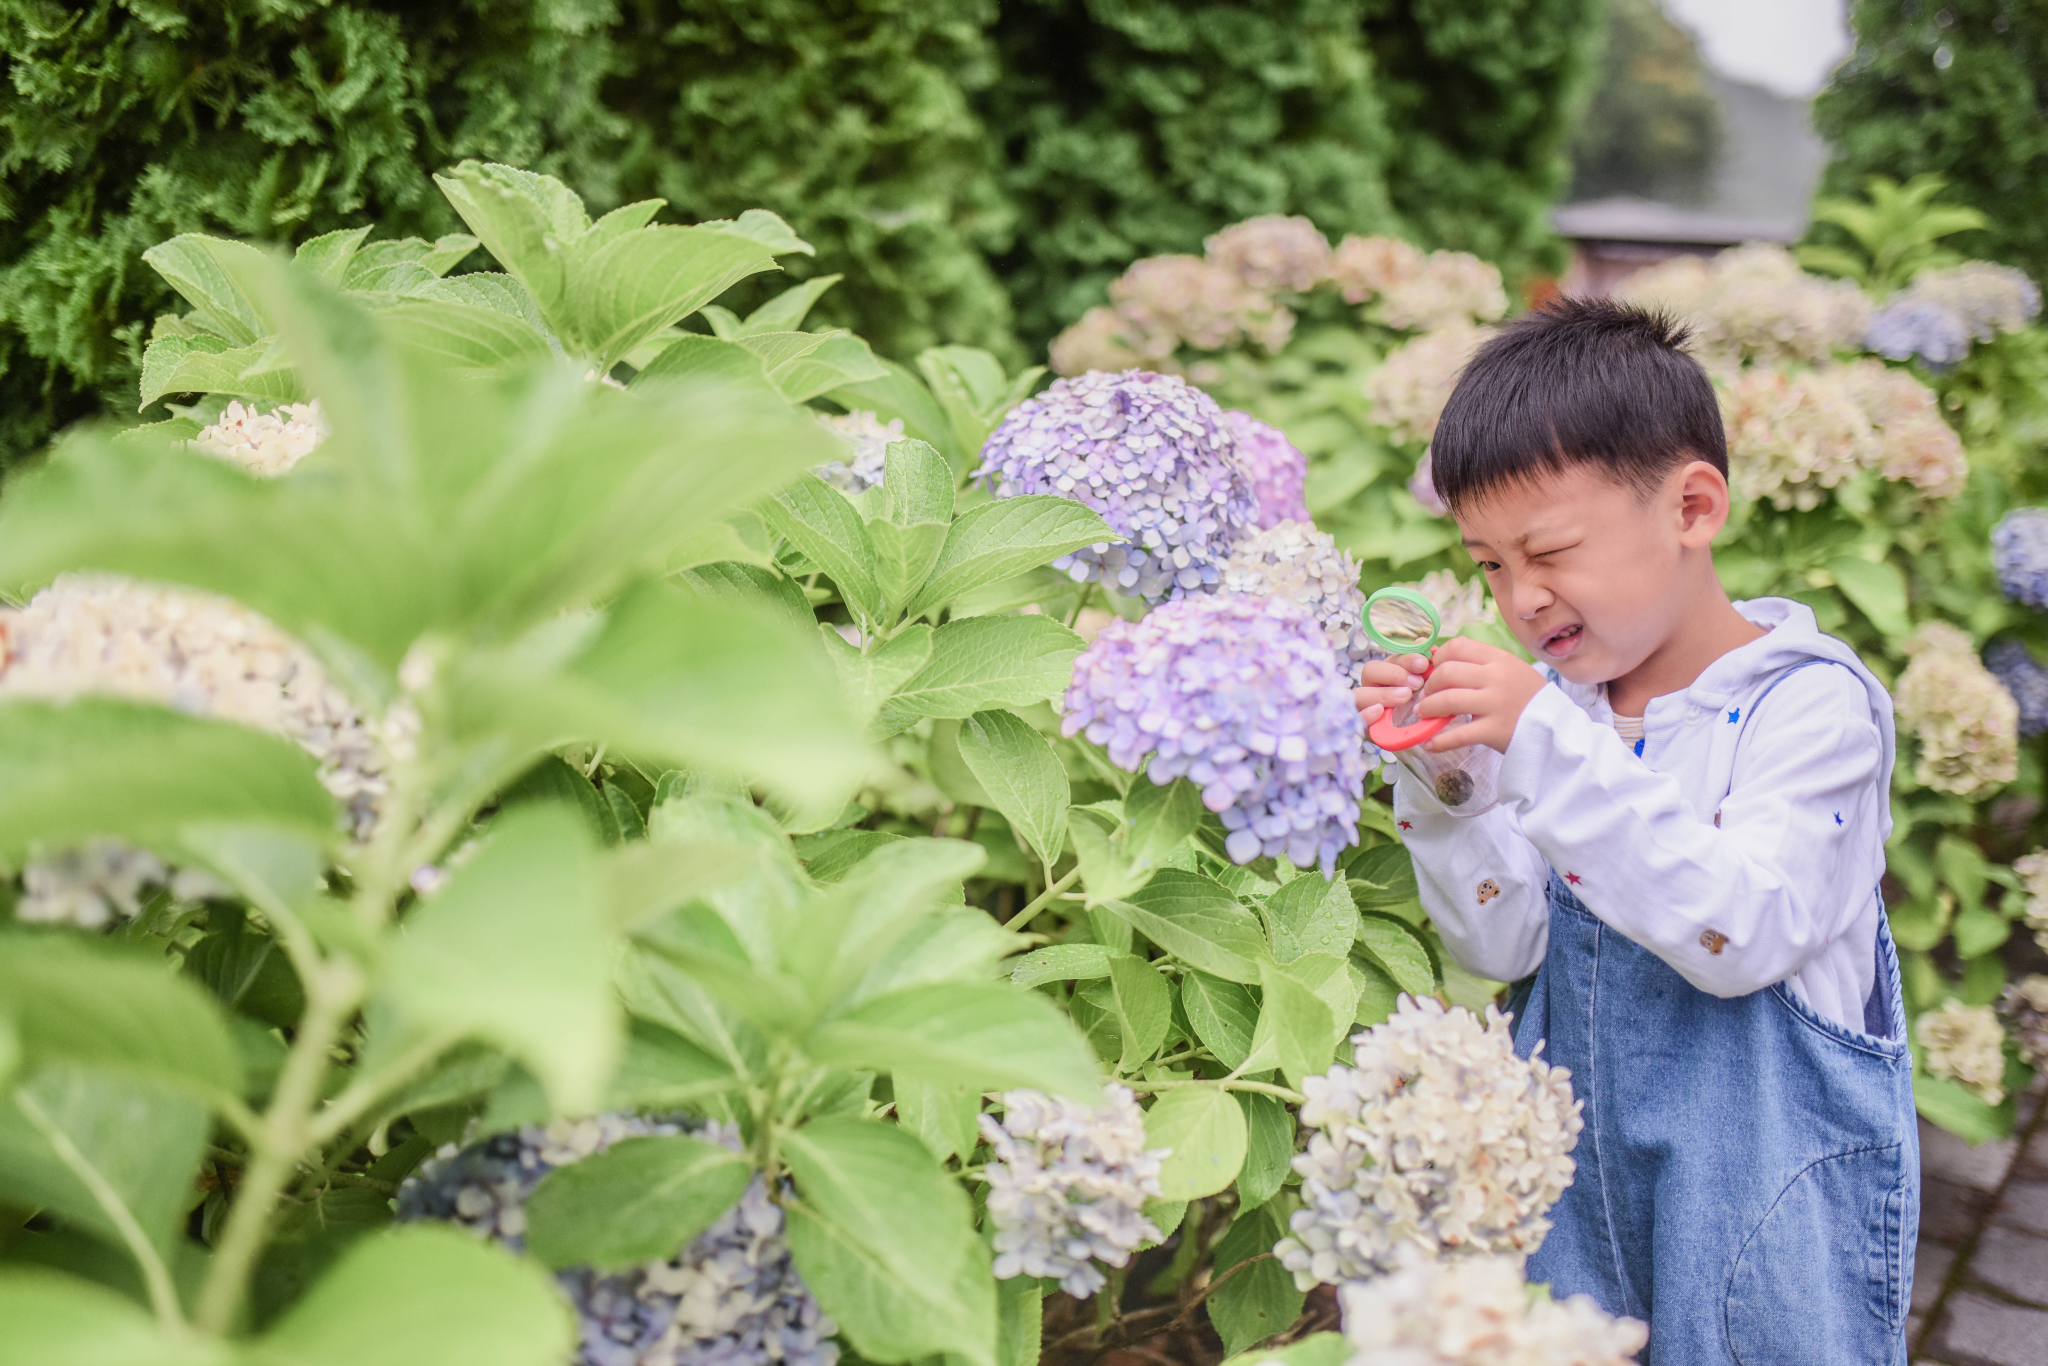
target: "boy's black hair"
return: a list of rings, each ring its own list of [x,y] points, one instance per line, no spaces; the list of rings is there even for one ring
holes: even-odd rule
[[[1442,413],[1431,447],[1432,476],[1438,494],[1453,508],[1469,505],[1506,486],[1588,464],[1646,497],[1679,465],[1702,459],[1727,475],[1726,435],[1714,389],[1702,366],[1684,350],[1690,332],[1670,317],[1614,300],[1565,298],[1519,317],[1479,348],[1462,373]]]

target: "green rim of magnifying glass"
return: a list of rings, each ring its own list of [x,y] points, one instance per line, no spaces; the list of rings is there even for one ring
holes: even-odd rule
[[[1363,625],[1370,639],[1380,647],[1394,653],[1426,653],[1433,647],[1441,633],[1441,617],[1433,602],[1417,590],[1399,586],[1390,586],[1376,591],[1368,598],[1363,616]],[[1431,625],[1431,631],[1427,640],[1421,644],[1399,643],[1384,636],[1372,625],[1371,608],[1375,602],[1388,598],[1402,600],[1423,610]]]

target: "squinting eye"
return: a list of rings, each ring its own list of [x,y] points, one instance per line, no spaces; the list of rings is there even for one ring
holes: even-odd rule
[[[1502,566],[1497,562],[1481,560],[1477,562],[1478,567],[1484,572],[1489,574],[1500,570]]]

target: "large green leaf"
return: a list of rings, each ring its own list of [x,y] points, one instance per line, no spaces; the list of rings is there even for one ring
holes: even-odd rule
[[[29,1067],[55,1061],[79,1063],[110,1071],[125,1071],[208,1094],[240,1095],[242,1062],[219,1007],[191,980],[174,975],[166,964],[109,952],[100,946],[64,936],[0,936],[0,1015],[14,1018],[24,1061]]]
[[[978,1118],[982,1101],[981,1089],[965,1083],[937,1081],[914,1071],[898,1070],[890,1077],[899,1123],[916,1135],[942,1161],[957,1155],[964,1157],[972,1152],[978,1139]]]
[[[549,1173],[532,1192],[527,1201],[528,1245],[534,1256],[549,1267],[588,1265],[608,1270],[671,1257],[736,1203],[754,1175],[746,1159],[722,1146],[686,1135],[628,1138],[605,1151]]]
[[[979,870],[987,857],[979,845],[959,840],[920,839],[879,846],[836,886],[806,901],[791,918],[776,927],[776,955],[789,971],[812,987],[821,1006],[839,1001],[880,963],[912,925],[961,900],[960,884]]]
[[[1088,943],[1054,945],[1031,952],[1012,961],[1011,980],[1020,987],[1031,987],[1055,980],[1091,980],[1109,976],[1109,961],[1112,951],[1104,945]]]
[[[887,640],[857,646],[845,640],[831,625],[819,623],[817,629],[863,723],[872,723],[892,695],[918,673],[931,658],[933,633],[930,627],[919,623],[905,628]],[[912,720],[906,716],[892,727],[870,728],[871,735],[879,728],[893,734]]]
[[[1025,706],[1063,693],[1070,680],[1073,662],[1084,642],[1058,621],[1039,615],[1007,617],[982,617],[951,621],[933,631],[932,658],[890,700],[883,710],[883,720],[923,716],[962,719],[993,706]]]
[[[185,850],[184,837],[228,825],[261,827],[320,845],[338,835],[336,805],[317,779],[314,760],[290,742],[232,722],[198,718],[147,704],[104,698],[81,698],[70,702],[0,701],[0,859],[17,862],[32,850],[57,848],[95,836],[113,836],[165,851]]]
[[[747,237],[704,227],[646,227],[582,247],[574,255],[559,316],[564,341],[594,360],[602,374],[645,338],[696,311],[748,275],[774,268],[774,253]]]
[[[1098,1093],[1101,1082],[1087,1047],[1066,1018],[1045,997],[1004,983],[921,985],[868,1000],[819,1026],[805,1043],[806,1051],[821,1062],[885,1072],[903,1068],[935,1080],[968,1084],[984,1091],[1022,1086],[1086,1097]]]
[[[1435,977],[1426,946],[1414,930],[1395,917],[1368,913],[1358,918],[1357,945],[1407,993],[1418,997],[1431,993],[1435,986]]]
[[[54,1271],[28,1267],[9,1267],[0,1273],[0,1366],[186,1366],[227,1366],[238,1358],[229,1344],[189,1333],[169,1335],[133,1301],[105,1287]]]
[[[1246,1115],[1248,1130],[1247,1158],[1237,1182],[1241,1208],[1249,1209],[1261,1205],[1280,1190],[1288,1173],[1295,1148],[1296,1125],[1293,1115],[1277,1097],[1240,1091],[1236,1096]]]
[[[1114,955],[1109,958],[1110,978],[1123,1042],[1121,1070],[1132,1073],[1157,1054],[1171,1024],[1173,991],[1167,982],[1149,962],[1131,955]]]
[[[954,436],[947,416],[917,373],[895,361],[881,361],[885,373],[880,378],[852,383],[828,392],[827,397],[849,411],[862,410],[874,412],[881,421],[902,420],[907,437],[927,441],[940,451],[957,468],[963,467],[976,452],[961,447]]]
[[[272,331],[250,282],[270,263],[264,252],[246,244],[189,232],[157,244],[144,252],[142,258],[194,307],[190,320],[239,347],[265,338]]]
[[[1297,1089],[1305,1077],[1320,1074],[1330,1063],[1337,1022],[1328,1006],[1283,965],[1264,965],[1262,1005],[1252,1052],[1255,1059],[1266,1066],[1278,1065]]]
[[[1273,1244],[1286,1235],[1284,1224],[1269,1211],[1257,1210],[1240,1216],[1219,1241],[1215,1250],[1214,1275],[1221,1281],[1206,1303],[1208,1315],[1223,1339],[1227,1354],[1235,1354],[1291,1326],[1300,1315],[1306,1294],[1295,1286],[1292,1276],[1270,1253]],[[1224,1277],[1243,1262],[1256,1258],[1253,1264]]]
[[[1171,1149],[1160,1170],[1161,1199],[1190,1200],[1220,1192],[1236,1179],[1246,1157],[1248,1134],[1245,1116],[1232,1094],[1218,1085],[1192,1084],[1165,1091],[1146,1114],[1147,1149]]]
[[[385,966],[379,989],[413,1034],[451,1031],[491,1040],[514,1054],[541,1080],[560,1109],[591,1110],[601,1100],[621,1043],[621,1021],[611,990],[607,936],[597,898],[595,850],[575,815],[557,806],[534,805],[501,816],[481,852],[451,875],[447,884],[407,920]]]
[[[461,372],[477,373],[505,366],[523,366],[547,360],[551,353],[546,338],[521,320],[500,311],[449,301],[422,299],[399,303],[379,311],[378,324],[402,350],[424,356]]]
[[[963,725],[957,738],[961,757],[996,807],[1047,867],[1058,860],[1065,847],[1070,786],[1066,772],[1048,740],[1009,710],[992,710],[975,713]]]
[[[1127,900],[1106,902],[1104,906],[1161,947],[1195,968],[1230,981],[1258,983],[1259,961],[1267,956],[1265,937],[1256,917],[1215,881],[1200,874],[1167,867]]]
[[[556,179],[501,165],[465,161],[445,175],[435,175],[436,184],[481,243],[531,294],[552,320],[563,313],[568,249],[590,226],[579,199]]]
[[[1319,873],[1309,872],[1298,875],[1266,899],[1261,911],[1273,957],[1284,964],[1309,953],[1345,956],[1356,936],[1359,918],[1346,882],[1341,879],[1326,881]]]
[[[760,358],[748,348],[726,340],[694,334],[685,334],[666,345],[634,377],[631,388],[653,388],[657,385],[714,380],[752,387],[757,392],[770,392],[772,387]]]
[[[762,505],[762,513],[771,528],[835,581],[849,606],[871,622],[880,616],[874,546],[859,512],[841,493],[814,475],[805,474],[778,492],[773,499]]]
[[[1197,971],[1184,974],[1181,984],[1181,1004],[1200,1041],[1227,1067],[1237,1070],[1250,1058],[1259,1014],[1259,1002],[1247,987]]]
[[[538,1266],[452,1228],[419,1223],[358,1241],[253,1347],[251,1358],[262,1366],[559,1366],[570,1357],[576,1341],[573,1316],[554,1285]]]
[[[892,1125],[849,1118],[824,1118],[801,1127],[786,1137],[784,1149],[800,1198],[788,1208],[790,1250],[806,1283],[864,1359],[893,1364],[943,1352],[960,1355],[972,1366],[995,1366],[996,1293],[966,1195],[916,1139]]]
[[[913,616],[945,604],[974,589],[1018,575],[1084,546],[1121,540],[1096,513],[1077,501],[1046,495],[1028,495],[992,501],[970,510],[954,522],[929,579],[907,608]]]
[[[269,404],[297,401],[306,397],[297,373],[284,363],[279,347],[268,339],[237,348],[205,333],[187,337],[168,335],[153,340],[144,355],[139,394],[138,412],[166,394],[203,393],[230,395]]]

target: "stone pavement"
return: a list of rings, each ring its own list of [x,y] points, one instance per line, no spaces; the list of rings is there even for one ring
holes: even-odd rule
[[[2021,1120],[2012,1138],[1974,1148],[1922,1122],[1923,1204],[1908,1341],[1915,1366],[2048,1366],[2048,1108],[2038,1087],[2020,1100]]]

